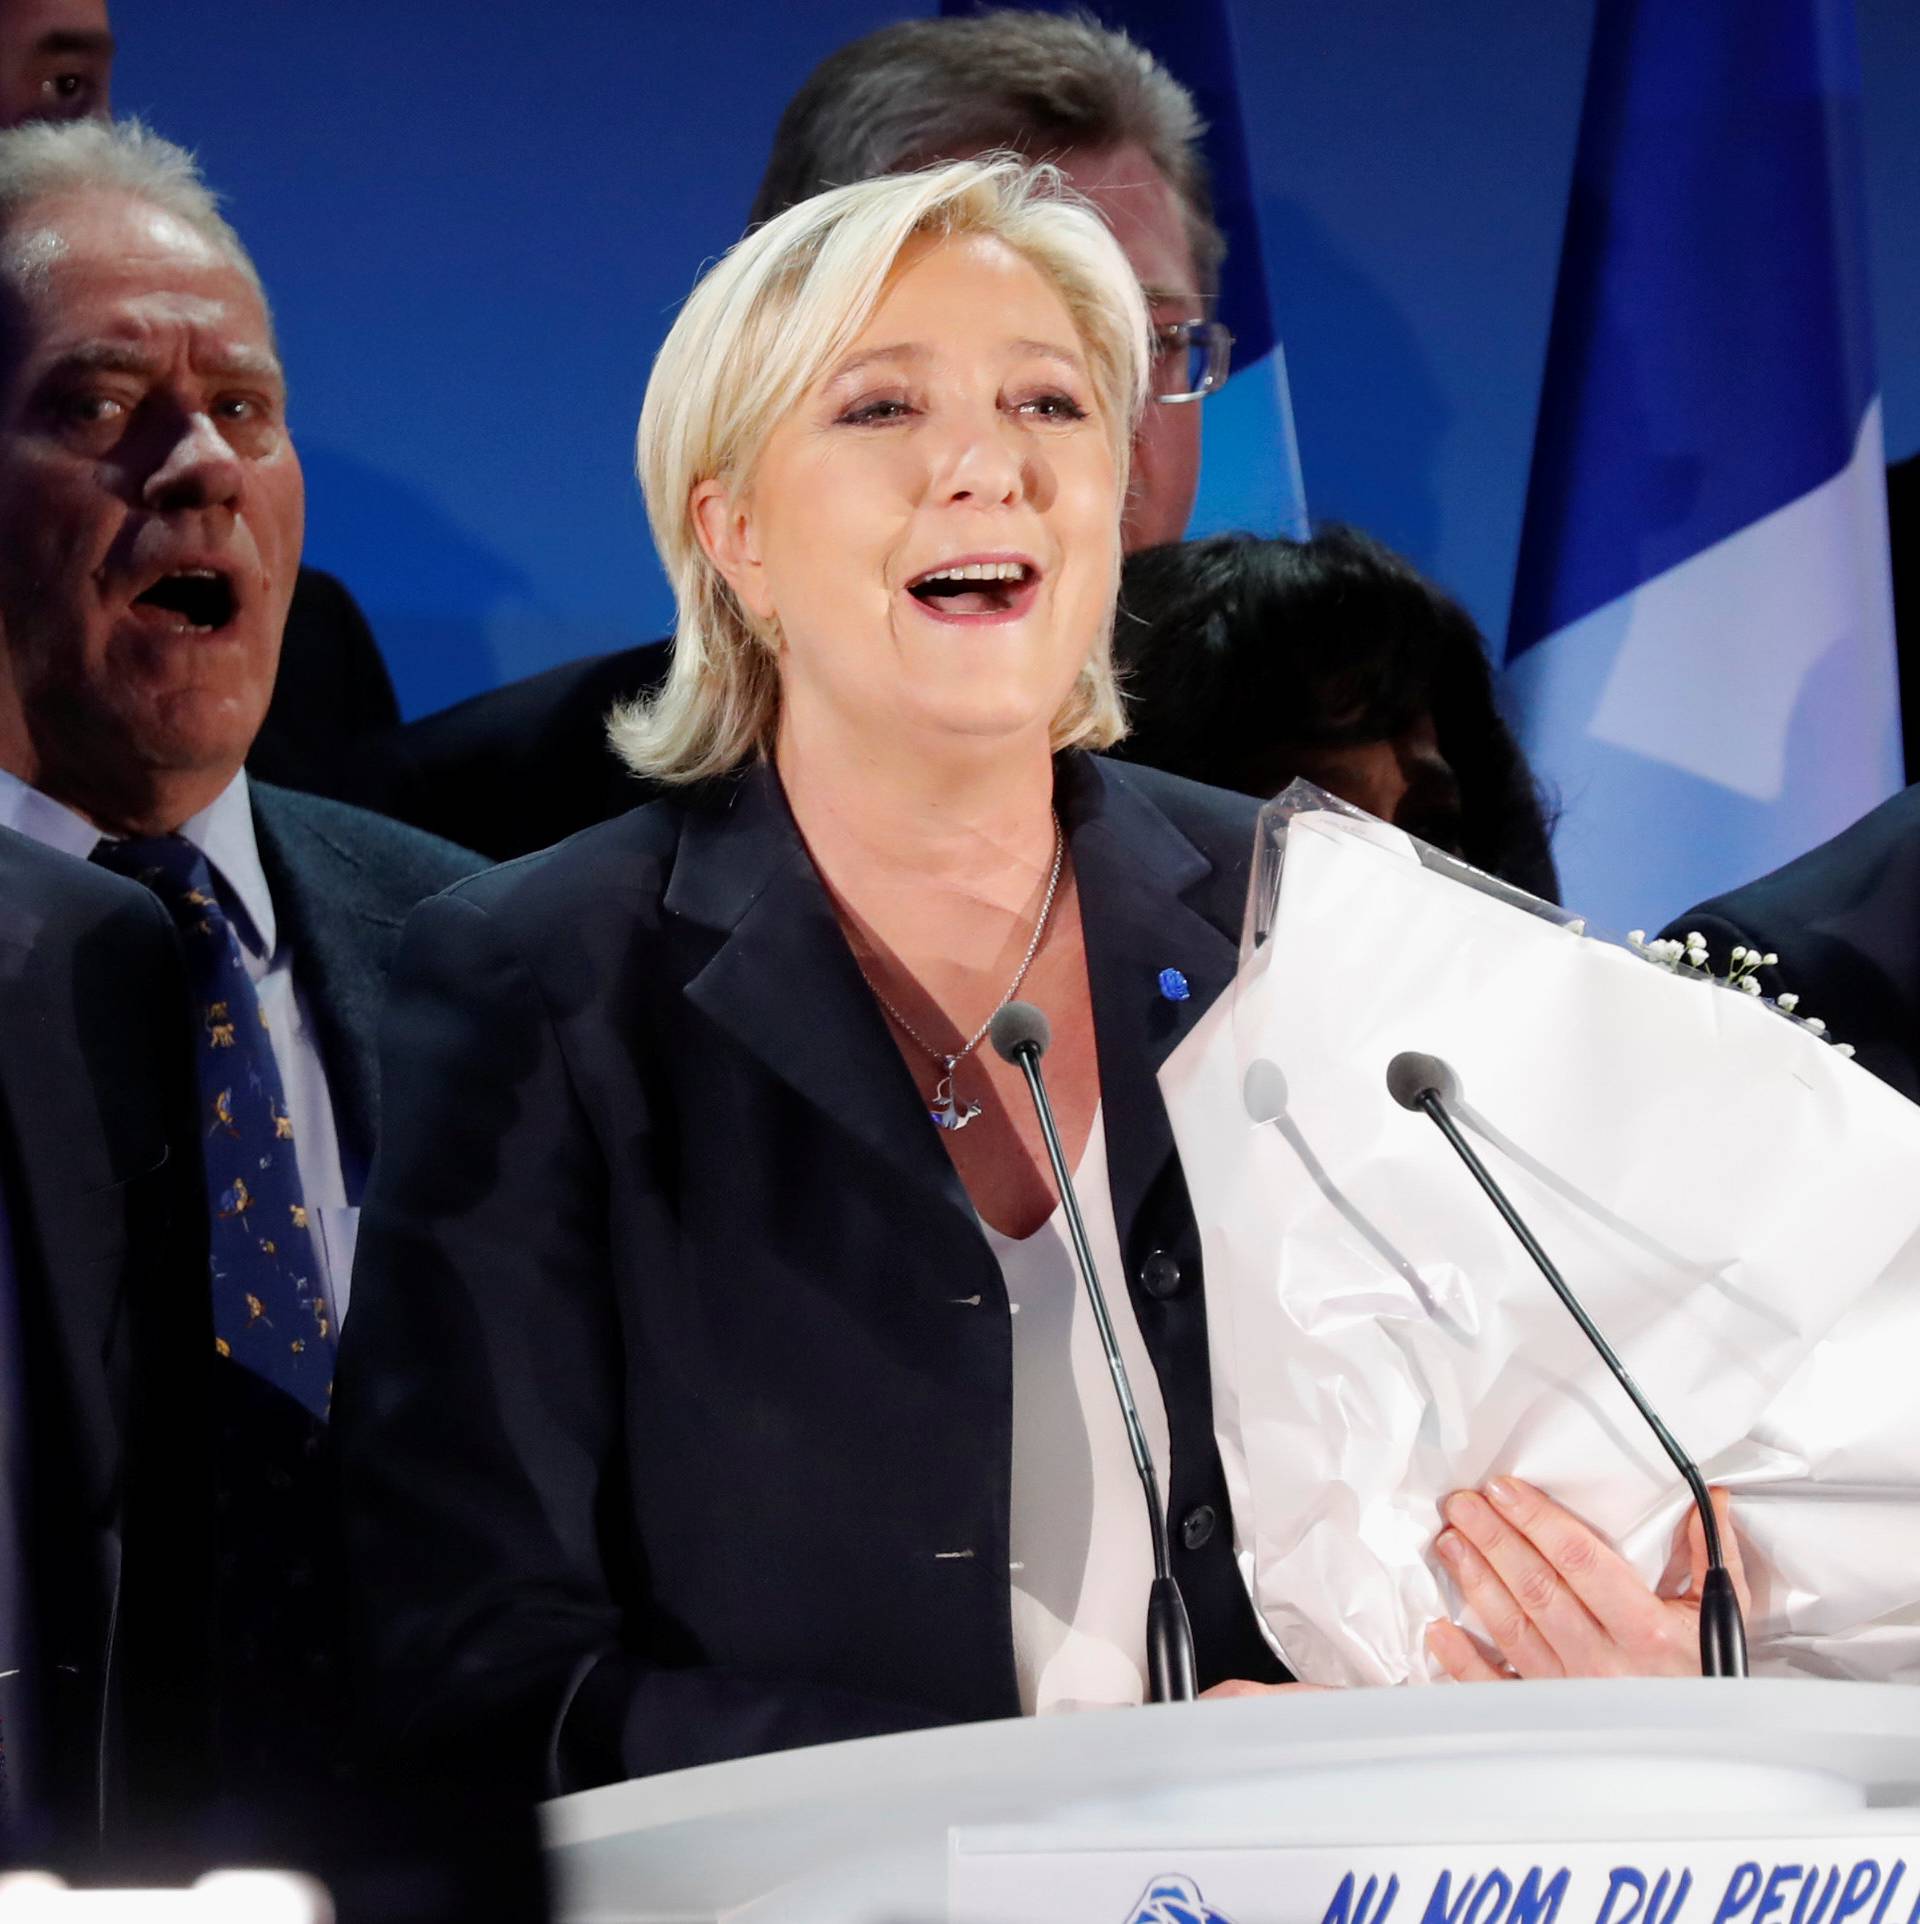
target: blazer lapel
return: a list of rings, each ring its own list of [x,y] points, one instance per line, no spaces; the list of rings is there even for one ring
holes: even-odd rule
[[[931,1127],[904,1129],[901,1119],[926,1110],[847,945],[770,766],[758,765],[690,810],[664,905],[723,936],[720,947],[687,984],[687,998],[759,1058],[778,1078],[871,1151],[964,1212],[970,1204]],[[1084,754],[1062,756],[1056,791],[1078,878],[1117,1226],[1124,1249],[1140,1206],[1173,1153],[1173,1137],[1156,1081],[1157,1069],[1236,973],[1241,892],[1116,766]],[[1188,987],[1186,998],[1169,997],[1160,980],[1166,969],[1178,970]]]
[[[1135,1217],[1174,1151],[1172,1131],[1157,1083],[1158,1067],[1232,981],[1238,963],[1237,919],[1241,893],[1234,877],[1218,875],[1210,859],[1128,780],[1121,766],[1082,753],[1062,757],[1057,791],[1076,870],[1095,1024],[1112,1197],[1121,1249],[1130,1248]],[[1188,991],[1183,998],[1162,988],[1162,971],[1177,970]]]
[[[292,819],[283,819],[271,789],[254,783],[252,793],[259,852],[283,942],[291,944],[297,980],[315,1024],[351,1195],[356,1200],[373,1152],[378,1118],[377,1024],[384,993],[383,961],[397,944],[403,917],[369,907],[369,893],[346,853],[316,844]]]
[[[851,952],[792,818],[774,770],[762,762],[691,807],[664,900],[666,909],[721,934],[723,942],[685,987],[688,999],[753,1053],[777,1078],[875,1155],[964,1212],[971,1208],[913,1081]]]

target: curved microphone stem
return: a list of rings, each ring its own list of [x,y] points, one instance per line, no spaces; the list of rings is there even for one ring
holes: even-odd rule
[[[1700,1639],[1703,1676],[1746,1676],[1747,1656],[1744,1626],[1730,1574],[1725,1566],[1717,1517],[1700,1471],[1644,1397],[1619,1358],[1448,1113],[1438,1091],[1428,1087],[1416,1100],[1445,1136],[1640,1413],[1688,1485],[1701,1520],[1708,1567],[1701,1594]]]
[[[1006,1052],[1024,1074],[1035,1107],[1078,1266],[1088,1294],[1148,1510],[1154,1572],[1148,1603],[1147,1652],[1151,1701],[1192,1701],[1197,1694],[1191,1628],[1177,1582],[1171,1574],[1167,1525],[1156,1473],[1118,1344],[1039,1065],[1039,1049],[1028,1042]]]

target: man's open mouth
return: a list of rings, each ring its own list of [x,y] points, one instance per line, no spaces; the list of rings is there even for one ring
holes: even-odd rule
[[[179,632],[214,633],[232,622],[237,604],[233,583],[227,575],[213,568],[195,567],[171,571],[133,599],[133,607],[149,611],[165,625]]]
[[[908,592],[930,612],[947,619],[1009,614],[1026,599],[1039,577],[1037,568],[1022,561],[981,561],[946,565],[919,576],[908,584]]]

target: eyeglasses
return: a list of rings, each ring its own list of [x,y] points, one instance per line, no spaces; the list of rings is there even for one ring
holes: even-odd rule
[[[1233,337],[1229,329],[1219,321],[1191,320],[1160,324],[1154,328],[1155,351],[1151,375],[1154,398],[1167,403],[1193,402],[1223,385],[1229,374]]]

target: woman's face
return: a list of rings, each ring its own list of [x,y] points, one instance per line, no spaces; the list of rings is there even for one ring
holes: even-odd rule
[[[1271,766],[1258,769],[1248,791],[1269,797],[1298,775],[1447,852],[1462,856],[1462,801],[1457,776],[1444,756],[1431,714],[1421,713],[1394,736],[1344,744],[1288,744],[1275,751]]]
[[[779,622],[783,705],[780,749],[817,739],[946,744],[1045,734],[1081,668],[1109,629],[1118,570],[1120,495],[1112,435],[1071,317],[1047,278],[1001,242],[973,237],[918,246],[903,255],[866,329],[771,435],[745,494],[731,497],[709,483],[693,499],[707,549],[753,614]]]

